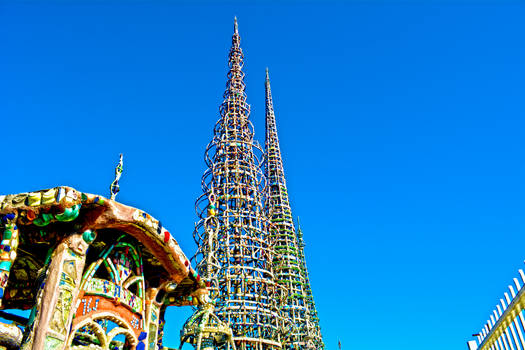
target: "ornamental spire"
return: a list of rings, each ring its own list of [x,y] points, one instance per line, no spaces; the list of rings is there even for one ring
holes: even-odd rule
[[[115,178],[113,182],[111,183],[110,188],[110,199],[114,201],[116,197],[120,190],[119,182],[121,175],[123,171],[123,156],[124,155],[120,154],[120,159],[115,169]]]
[[[324,345],[320,326],[320,322],[316,308],[311,288],[308,269],[307,268],[304,250],[305,246],[302,229],[300,224],[299,217],[297,217],[298,228],[297,231],[297,235],[299,246],[298,252],[299,252],[300,267],[305,278],[305,285],[306,305],[308,310],[307,329],[308,336],[306,337],[307,345],[306,349],[324,349]]]
[[[278,288],[281,294],[289,296],[281,306],[281,311],[288,322],[288,337],[284,342],[283,349],[324,349],[322,341],[316,341],[313,330],[309,300],[310,288],[304,258],[303,244],[301,232],[296,232],[294,225],[286,182],[278,137],[268,69],[267,68],[265,81],[266,101],[266,139],[265,162],[265,173],[268,183],[267,201],[268,215],[274,228],[272,233],[275,241],[275,254],[273,262]]]
[[[274,189],[280,192],[280,198],[286,203],[282,203],[288,207],[290,207],[282,159],[281,155],[280,146],[277,130],[276,121],[271,90],[268,68],[266,70],[265,90],[266,94],[266,123],[265,162],[265,174],[272,190],[271,186],[279,186]]]
[[[227,73],[228,81],[226,85],[227,87],[223,97],[224,97],[224,101],[220,108],[221,114],[225,114],[225,117],[232,121],[241,118],[245,123],[248,118],[250,111],[250,106],[246,103],[246,99],[244,77],[244,73],[242,69],[244,65],[244,57],[242,49],[240,47],[240,36],[238,32],[238,27],[236,18],[235,17],[234,31],[232,38],[232,45],[230,49],[228,60],[229,72]],[[232,113],[228,113],[225,108],[233,103],[240,108]]]
[[[244,75],[242,71],[244,55],[241,49],[237,23],[235,19],[231,50],[229,51],[227,81],[223,102],[220,107],[220,118],[213,130],[214,135],[205,152],[206,170],[202,179],[203,194],[195,201],[199,220],[195,227],[194,236],[198,249],[195,258],[198,271],[206,281],[214,306],[215,314],[221,321],[229,324],[232,330],[233,340],[242,349],[281,350],[281,322],[272,263],[274,251],[268,236],[268,222],[263,205],[264,178],[257,155],[261,151],[253,138],[253,128],[249,120],[250,108],[246,101]],[[207,331],[200,335],[203,349],[213,348],[221,337],[216,336]],[[190,326],[184,330],[184,340],[195,344],[200,336],[190,332]]]

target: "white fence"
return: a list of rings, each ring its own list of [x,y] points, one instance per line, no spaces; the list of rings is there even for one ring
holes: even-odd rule
[[[525,318],[523,314],[525,307],[525,275],[524,271],[519,269],[520,281],[517,277],[513,279],[514,285],[508,285],[509,292],[505,292],[504,296],[496,306],[489,318],[478,334],[473,335],[478,340],[472,340],[467,343],[469,350],[525,350]]]

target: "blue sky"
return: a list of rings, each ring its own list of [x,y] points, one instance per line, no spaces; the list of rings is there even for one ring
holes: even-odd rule
[[[264,137],[264,69],[269,66],[280,138],[294,214],[301,217],[312,284],[327,349],[336,349],[339,338],[343,349],[376,350],[465,349],[469,335],[478,331],[525,259],[525,194],[524,115],[525,3],[516,1],[461,1],[222,2],[120,1],[3,1],[0,5],[0,113],[2,120],[3,165],[1,194],[15,193],[68,184],[82,191],[107,195],[119,153],[124,153],[125,165],[118,201],[144,209],[164,222],[189,256],[196,250],[193,241],[194,201],[200,193],[200,179],[204,169],[203,152],[212,135],[224,89],[234,16],[238,17],[244,52],[248,100],[259,141]],[[178,347],[178,328],[191,309],[172,309],[169,313],[165,344]]]

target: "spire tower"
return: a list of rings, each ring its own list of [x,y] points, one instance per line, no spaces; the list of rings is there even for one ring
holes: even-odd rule
[[[313,349],[324,349],[324,342],[323,342],[319,319],[312,293],[309,277],[309,273],[307,268],[304,250],[305,246],[301,226],[298,217],[297,219],[298,225],[297,232],[297,236],[299,247],[298,251],[299,253],[300,267],[304,277],[305,277],[305,286],[304,284],[306,306],[308,311],[307,324],[307,331],[308,335],[307,339],[310,344],[313,344]]]
[[[319,329],[319,337],[315,337],[315,318],[318,321],[309,283],[304,256],[302,236],[296,235],[286,182],[278,137],[268,69],[266,69],[265,89],[266,93],[266,112],[265,173],[268,183],[266,198],[266,206],[269,210],[268,216],[272,225],[271,231],[275,245],[275,253],[273,262],[276,281],[278,286],[279,294],[286,295],[286,299],[281,305],[281,312],[287,321],[286,325],[288,329],[288,338],[283,341],[285,349],[324,349]]]
[[[273,249],[268,236],[268,223],[263,205],[264,178],[257,155],[261,153],[260,146],[254,142],[253,127],[249,119],[250,107],[246,101],[243,67],[244,63],[236,18],[229,57],[226,90],[223,96],[224,100],[220,107],[220,118],[213,129],[213,137],[205,152],[205,161],[208,168],[202,178],[202,195],[196,200],[196,209],[199,219],[194,232],[194,236],[198,249],[195,257],[198,271],[206,281],[214,306],[215,315],[232,328],[234,344],[238,350],[273,350],[281,348],[279,310],[272,265]],[[211,348],[232,349],[228,343],[219,344],[216,337],[209,336],[202,340],[203,349]]]

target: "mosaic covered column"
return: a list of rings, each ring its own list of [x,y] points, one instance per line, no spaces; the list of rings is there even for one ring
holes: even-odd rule
[[[1,217],[1,222],[3,227],[2,239],[0,245],[0,306],[2,305],[2,301],[9,277],[13,262],[16,259],[17,253],[16,253],[19,241],[19,231],[16,222],[16,213],[10,213]]]
[[[159,295],[159,288],[149,288],[146,292],[146,322],[145,329],[148,335],[146,349],[149,350],[157,350],[158,344],[161,343],[162,338],[161,333],[163,330],[163,322],[161,321],[163,318],[163,312],[165,308],[163,304],[163,300],[157,300],[157,296]]]
[[[25,350],[60,350],[65,349],[73,314],[72,310],[76,304],[88,247],[95,237],[94,233],[88,230],[82,234],[74,233],[63,240],[51,254],[45,278],[37,297],[37,301],[28,328],[29,332],[21,348]]]

